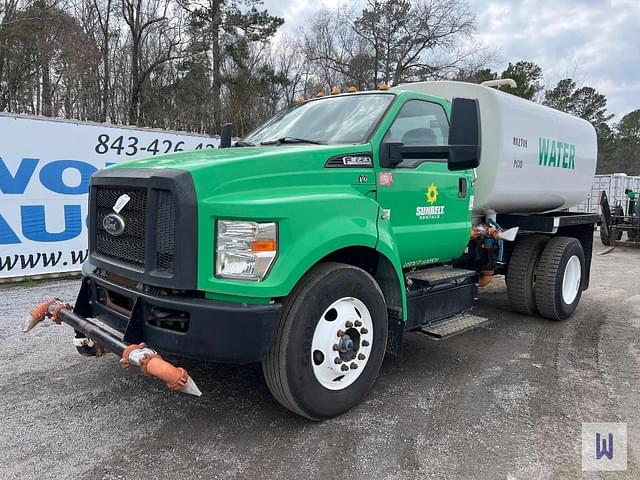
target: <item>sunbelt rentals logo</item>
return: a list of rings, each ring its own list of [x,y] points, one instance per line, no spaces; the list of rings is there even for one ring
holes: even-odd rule
[[[438,189],[435,183],[431,183],[425,191],[425,199],[429,206],[420,206],[416,207],[416,216],[421,220],[437,219],[444,214],[445,206],[441,205],[434,205],[437,203],[439,194]]]
[[[550,167],[558,167],[566,169],[575,169],[576,146],[572,144],[552,139],[539,137],[539,165]]]

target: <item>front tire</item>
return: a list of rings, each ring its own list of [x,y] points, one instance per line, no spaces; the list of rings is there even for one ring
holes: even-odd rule
[[[581,297],[585,268],[584,252],[580,243],[577,239],[570,237],[554,237],[549,241],[542,254],[537,270],[535,289],[535,298],[539,314],[544,317],[555,320],[566,320],[575,310]]]
[[[272,349],[262,365],[264,377],[271,392],[278,402],[291,411],[312,420],[323,420],[339,415],[359,403],[374,384],[384,357],[387,338],[387,312],[383,295],[376,281],[364,270],[350,265],[337,263],[322,263],[313,268],[300,282],[288,299],[281,316]]]

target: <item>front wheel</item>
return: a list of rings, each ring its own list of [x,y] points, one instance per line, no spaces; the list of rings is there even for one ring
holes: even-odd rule
[[[347,264],[321,263],[308,273],[291,294],[283,310],[272,349],[262,365],[266,382],[272,394],[283,406],[296,413],[313,420],[323,420],[339,415],[360,402],[371,388],[377,376],[384,357],[387,338],[387,313],[383,295],[376,281],[364,270]]]

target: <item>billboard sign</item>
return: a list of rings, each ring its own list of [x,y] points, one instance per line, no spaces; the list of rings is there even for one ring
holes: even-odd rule
[[[142,157],[189,150],[215,148],[219,143],[218,139],[199,135],[148,129],[5,114],[0,114],[0,279],[7,278],[78,271],[87,256],[87,198],[90,175],[111,164]]]

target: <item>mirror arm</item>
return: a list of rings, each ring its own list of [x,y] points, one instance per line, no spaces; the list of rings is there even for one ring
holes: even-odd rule
[[[394,168],[402,162],[404,158],[403,158],[401,149],[403,144],[399,142],[386,142],[382,143],[380,151],[380,165],[384,168]]]

